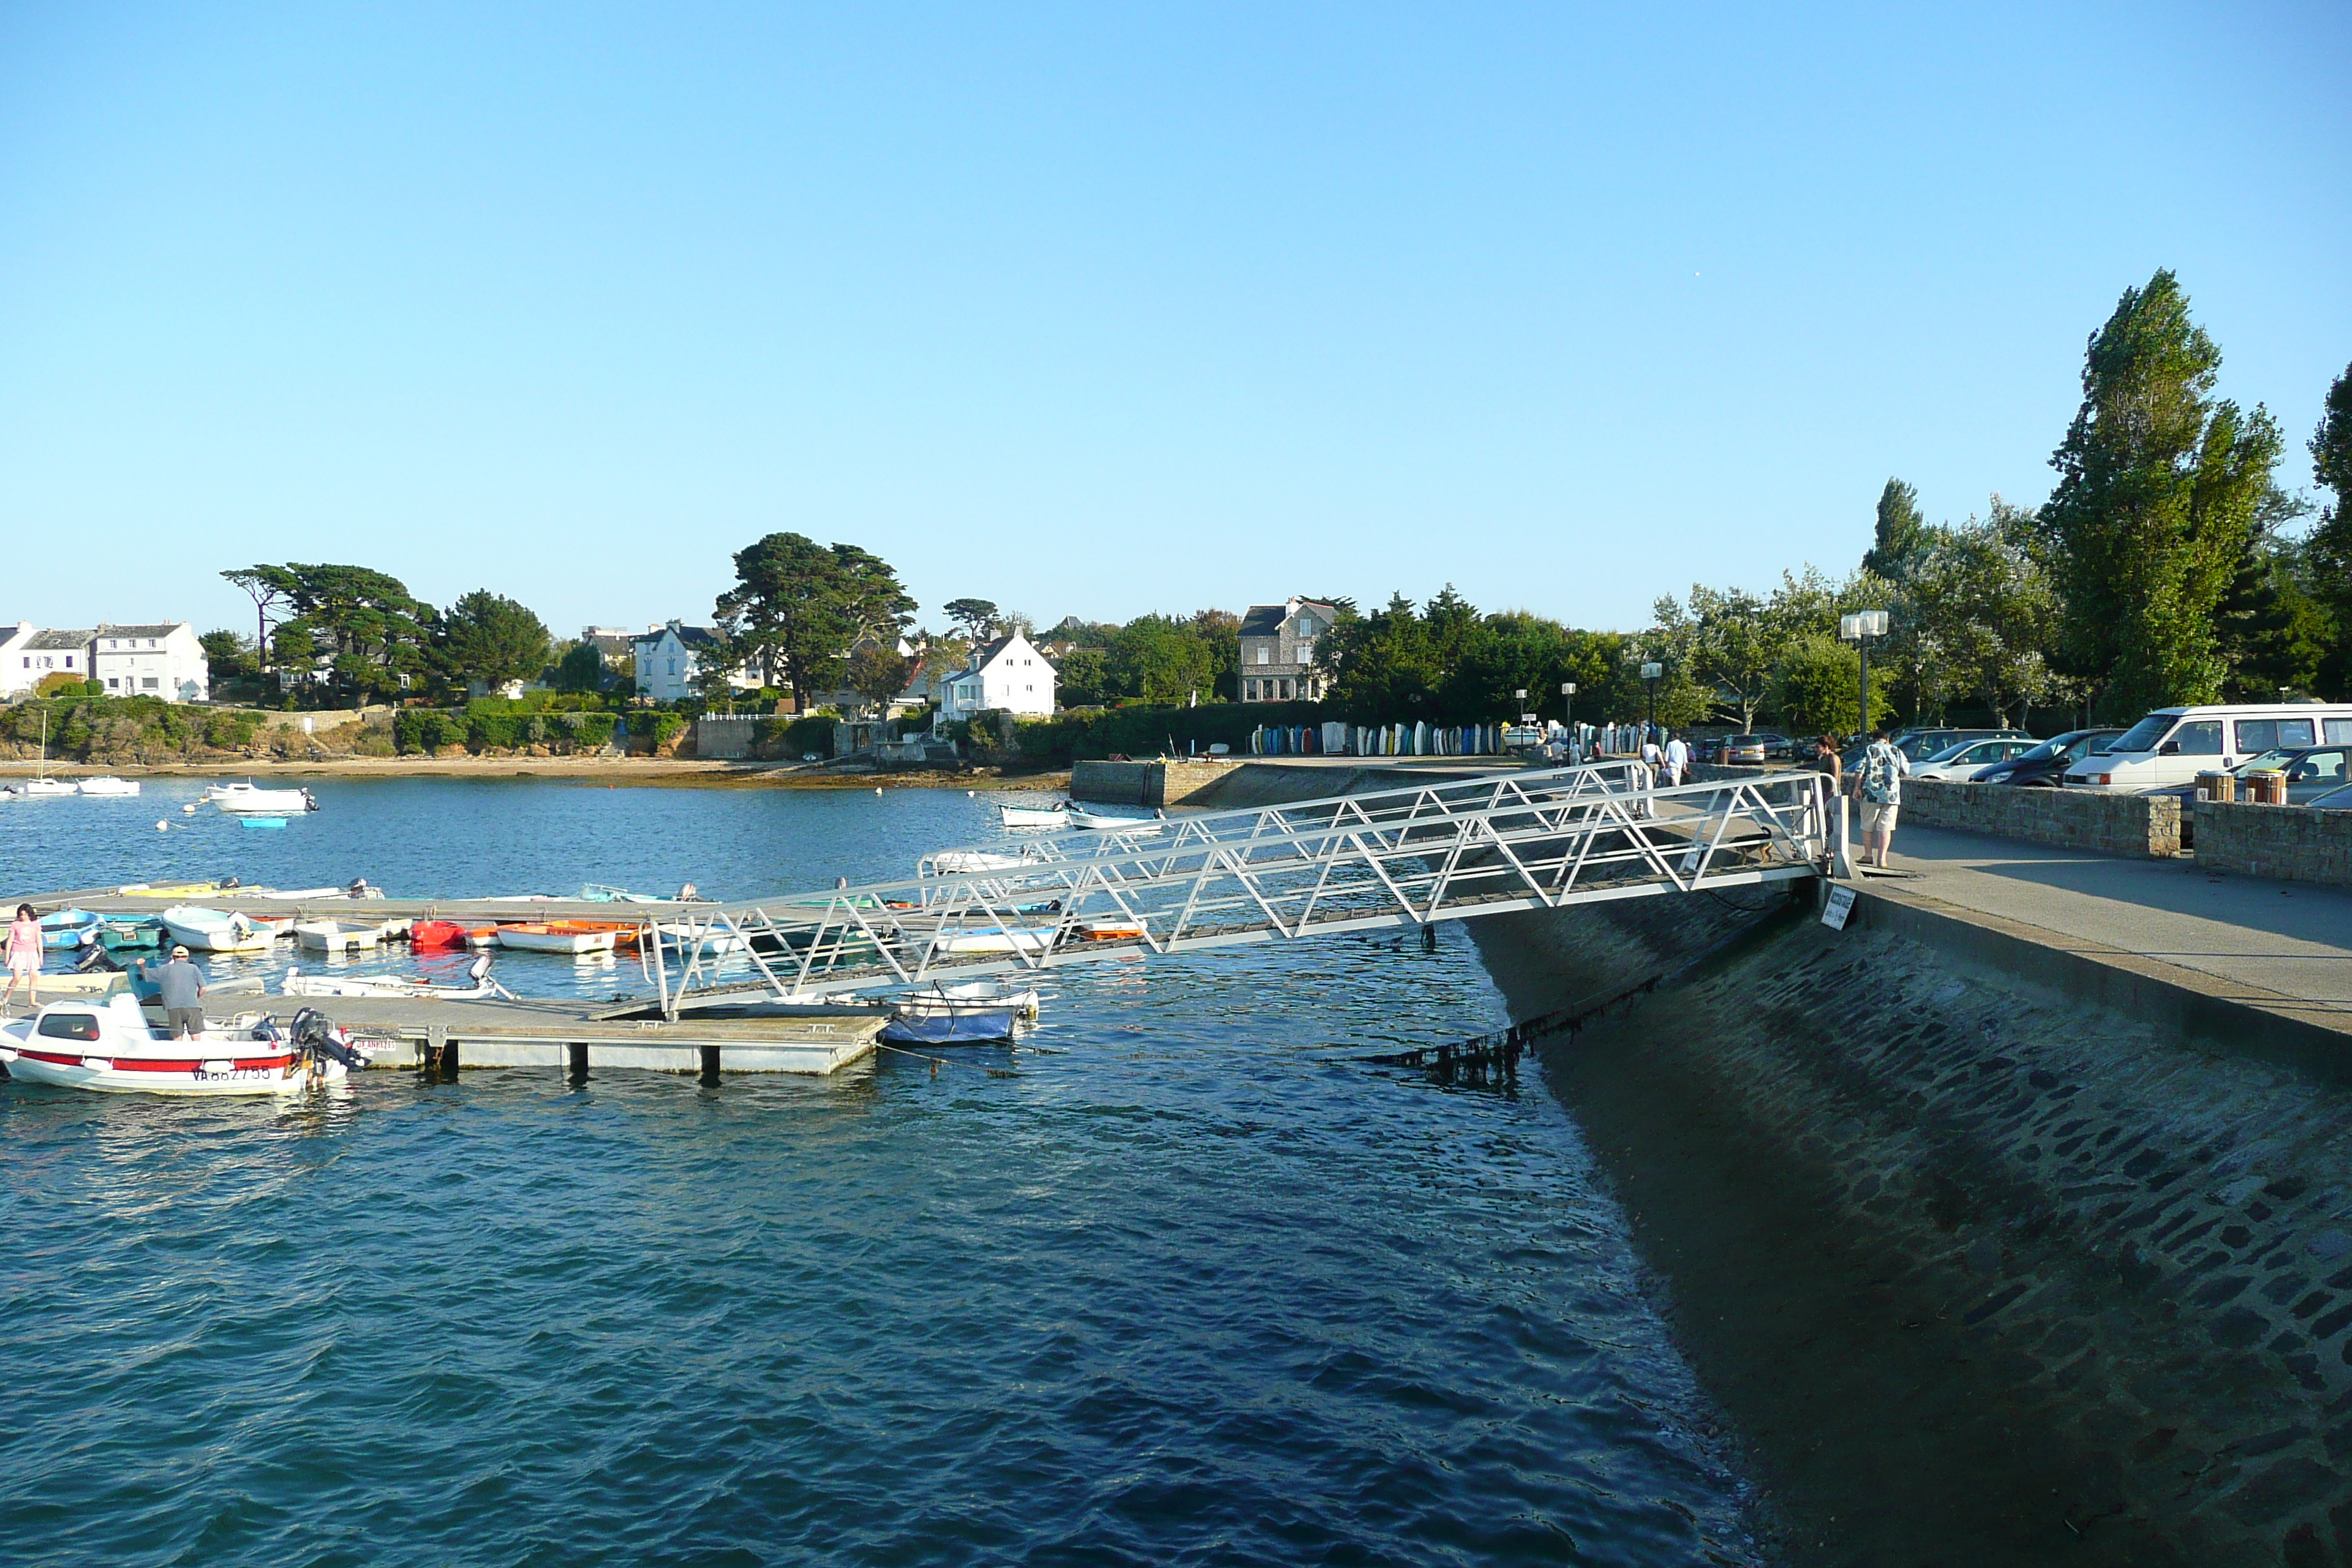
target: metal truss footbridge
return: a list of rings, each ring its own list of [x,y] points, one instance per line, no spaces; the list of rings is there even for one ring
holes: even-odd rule
[[[1822,774],[1802,773],[1659,787],[1639,762],[1465,777],[1263,808],[1143,818],[1108,830],[1044,831],[923,858],[914,879],[707,906],[665,917],[650,958],[663,1011],[801,999],[1024,973],[1117,957],[1163,955],[1622,899],[1716,891],[1815,876],[1828,864],[1835,805]]]

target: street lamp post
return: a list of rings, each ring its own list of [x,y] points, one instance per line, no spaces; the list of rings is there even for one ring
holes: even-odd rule
[[[1572,699],[1577,690],[1577,683],[1570,681],[1561,683],[1559,689],[1563,699],[1563,723],[1572,741],[1575,733],[1572,718]]]
[[[1646,683],[1648,690],[1648,723],[1645,740],[1655,731],[1655,695],[1656,686],[1663,674],[1663,664],[1658,662],[1645,662],[1640,668],[1640,677]]]
[[[1885,636],[1889,616],[1885,610],[1866,610],[1841,616],[1839,633],[1841,639],[1854,642],[1859,649],[1860,676],[1858,713],[1860,732],[1866,735],[1871,731],[1868,672],[1868,649],[1870,637]]]

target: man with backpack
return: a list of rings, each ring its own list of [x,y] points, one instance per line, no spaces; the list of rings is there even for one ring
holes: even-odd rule
[[[1902,778],[1909,772],[1908,759],[1892,744],[1884,728],[1873,731],[1871,743],[1859,760],[1853,774],[1853,791],[1859,799],[1864,850],[1864,864],[1869,864],[1874,851],[1877,867],[1886,868],[1900,804]]]

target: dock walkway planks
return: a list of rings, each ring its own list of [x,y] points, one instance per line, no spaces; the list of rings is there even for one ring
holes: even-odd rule
[[[880,1011],[845,1009],[779,1018],[662,1021],[612,1018],[610,1004],[539,1000],[509,1002],[408,998],[283,998],[285,1004],[312,1005],[356,1034],[402,1039],[415,1047],[419,1066],[452,1045],[466,1066],[626,1067],[667,1071],[766,1071],[829,1073],[869,1053],[887,1018]]]

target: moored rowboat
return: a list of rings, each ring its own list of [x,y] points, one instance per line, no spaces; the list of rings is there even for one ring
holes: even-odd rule
[[[526,951],[567,952],[574,955],[614,952],[617,933],[613,930],[564,930],[556,922],[526,922],[498,927],[495,939],[499,946]]]
[[[161,920],[173,941],[198,950],[236,952],[268,950],[276,939],[275,922],[258,922],[244,914],[180,904],[163,910]]]

